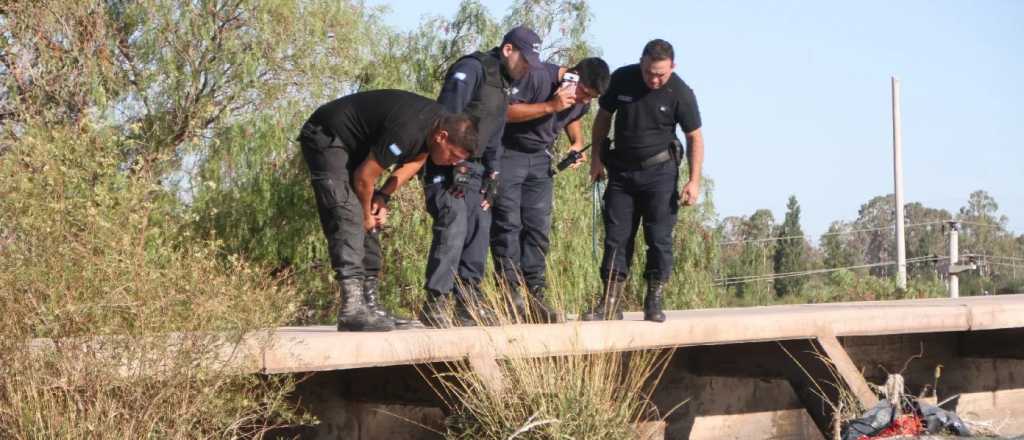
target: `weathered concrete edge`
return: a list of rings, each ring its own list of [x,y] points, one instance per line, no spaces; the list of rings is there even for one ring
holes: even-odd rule
[[[848,304],[801,305],[742,309],[719,309],[673,312],[673,319],[662,324],[633,321],[594,323],[573,322],[557,325],[521,325],[496,328],[472,328],[389,333],[385,334],[321,333],[276,335],[273,346],[264,351],[262,372],[271,374],[455,361],[484,352],[498,357],[521,356],[553,356],[576,353],[589,353],[796,339],[816,338],[821,335],[858,336],[963,331],[1024,326],[1024,297],[968,298],[953,300],[908,300],[857,304],[856,308]],[[727,331],[715,331],[742,321],[747,325]]]

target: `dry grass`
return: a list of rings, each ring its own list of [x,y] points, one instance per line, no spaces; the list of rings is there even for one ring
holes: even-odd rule
[[[614,352],[546,357],[508,356],[495,362],[491,356],[448,363],[441,367],[426,367],[421,372],[433,385],[435,391],[452,413],[448,420],[446,437],[452,439],[560,439],[565,438],[614,439],[635,438],[637,424],[642,421],[659,420],[668,415],[660,414],[650,398],[675,350],[667,349],[641,352]],[[495,289],[486,289],[485,300],[492,310],[499,310],[497,321],[503,325],[512,325],[523,320],[505,305],[505,298]],[[501,329],[495,329],[496,337],[501,337]]]

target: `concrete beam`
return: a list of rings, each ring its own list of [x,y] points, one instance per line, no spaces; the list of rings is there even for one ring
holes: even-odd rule
[[[627,320],[612,322],[572,322],[544,325],[515,325],[500,327],[412,330],[383,333],[339,333],[331,326],[274,329],[266,334],[272,343],[262,351],[262,372],[279,373],[341,369],[460,360],[491,349],[496,357],[545,356],[751,342],[808,339],[821,334],[840,336],[859,336],[967,331],[977,327],[986,329],[1024,327],[1024,294],[992,297],[891,301],[678,311],[669,311],[667,322],[659,324],[642,321],[638,313],[627,314]],[[915,319],[898,319],[908,315]]]

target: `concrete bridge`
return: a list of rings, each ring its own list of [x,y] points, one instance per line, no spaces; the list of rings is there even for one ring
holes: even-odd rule
[[[299,385],[297,395],[325,423],[311,432],[316,438],[434,438],[435,434],[412,423],[440,427],[443,419],[441,404],[416,367],[463,359],[484,377],[499,385],[502,379],[498,362],[505,358],[677,348],[653,397],[662,412],[684,400],[689,401],[663,422],[653,422],[650,438],[830,438],[831,408],[822,399],[837,399],[839,391],[833,386],[816,393],[814,384],[838,382],[868,408],[878,401],[869,383],[882,384],[887,372],[903,371],[909,393],[937,384],[940,397],[960,395],[950,406],[966,418],[990,422],[1005,434],[1024,434],[1024,295],[1001,296],[672,311],[664,324],[644,322],[639,314],[628,314],[623,322],[568,322],[563,324],[411,330],[386,333],[340,333],[332,327],[286,327],[250,337],[244,362],[248,372],[263,374],[314,373]],[[942,366],[941,379],[935,380],[936,366]]]

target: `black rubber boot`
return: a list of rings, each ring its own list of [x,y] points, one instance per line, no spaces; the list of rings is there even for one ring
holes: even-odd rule
[[[580,318],[584,321],[609,320],[623,320],[623,314],[621,308],[621,301],[625,286],[625,277],[612,275],[604,283],[605,289],[605,293],[598,305],[593,309],[582,314]]]
[[[388,318],[379,316],[366,307],[363,294],[363,278],[348,278],[340,281],[340,306],[338,312],[338,322],[337,327],[338,331],[389,331],[395,328],[394,322]]]
[[[563,313],[548,304],[545,300],[545,287],[541,285],[529,287],[529,298],[531,311],[536,318],[536,322],[547,323],[561,323],[566,321]]]
[[[452,310],[453,306],[451,298],[449,294],[445,293],[444,294],[427,290],[427,299],[419,313],[418,317],[421,324],[430,328],[448,328],[453,326],[452,317]]]
[[[392,320],[395,324],[395,328],[400,330],[423,327],[419,321],[412,319],[394,315],[380,307],[378,297],[379,278],[376,276],[365,276],[363,284],[364,288],[363,293],[366,306],[371,312],[381,317]]]
[[[646,295],[644,301],[644,320],[656,322],[664,322],[666,318],[662,308],[663,298],[663,292],[664,282],[655,280],[648,280]]]

